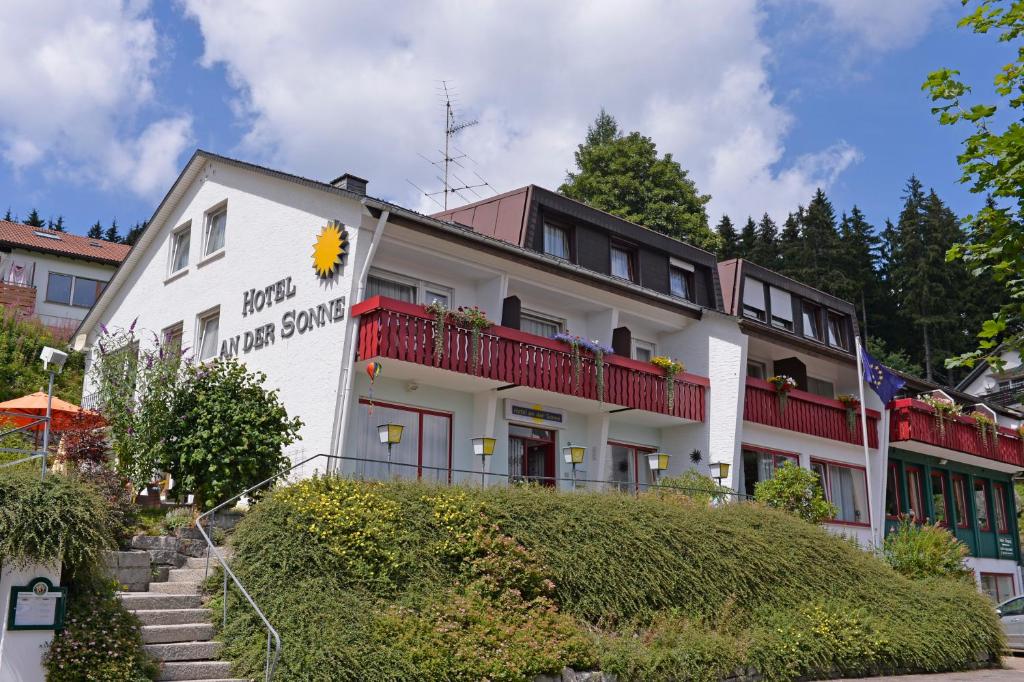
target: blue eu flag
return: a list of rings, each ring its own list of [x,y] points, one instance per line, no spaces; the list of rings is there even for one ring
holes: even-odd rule
[[[905,380],[885,367],[878,361],[861,348],[863,366],[864,380],[876,393],[884,404],[888,404],[902,387],[906,384]]]

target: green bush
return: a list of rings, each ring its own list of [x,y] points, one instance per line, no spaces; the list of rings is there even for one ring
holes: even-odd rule
[[[937,525],[925,525],[913,523],[909,518],[905,518],[894,531],[886,536],[883,547],[883,556],[892,568],[903,575],[912,578],[945,577],[965,580],[973,583],[973,571],[965,564],[965,559],[969,554],[969,549],[944,527]]]
[[[688,469],[682,475],[662,477],[658,482],[659,487],[652,489],[653,494],[662,496],[675,495],[691,499],[697,502],[705,503],[725,501],[731,498],[733,491],[729,488],[720,485],[711,478],[700,473],[694,469]]]
[[[769,506],[795,515],[811,523],[817,524],[834,517],[837,513],[836,507],[826,500],[819,475],[814,472],[798,466],[791,462],[787,462],[775,472],[771,479],[758,482],[755,487],[755,499]]]
[[[47,682],[137,682],[156,679],[158,667],[143,651],[139,620],[124,608],[116,596],[112,585],[96,585],[70,592],[64,630],[56,634],[44,657]]]
[[[53,333],[37,320],[19,317],[5,307],[0,306],[0,402],[35,392],[47,387],[48,375],[39,359],[40,353],[44,345],[63,349],[68,344],[54,337]],[[75,404],[81,402],[83,381],[84,355],[79,352],[71,352],[62,370],[55,378],[54,394]]]
[[[681,504],[676,496],[564,493],[535,486],[485,490],[402,482],[380,484],[318,478],[283,488],[255,505],[233,535],[233,568],[282,635],[285,646],[277,680],[525,679],[569,665],[585,667],[597,664],[625,679],[716,679],[742,666],[756,666],[772,681],[897,669],[928,671],[964,668],[980,655],[996,657],[1002,646],[1002,633],[991,606],[973,588],[950,580],[914,581],[894,573],[884,562],[820,528],[758,504]],[[264,634],[247,605],[231,595],[229,625],[222,635],[242,675],[258,675],[263,663]]]
[[[167,511],[161,523],[162,528],[166,531],[171,533],[191,526],[195,519],[194,514],[191,508],[183,507],[178,507]]]

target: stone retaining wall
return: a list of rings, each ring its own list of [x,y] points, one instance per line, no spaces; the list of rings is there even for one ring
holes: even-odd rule
[[[122,589],[129,591],[147,591],[152,578],[152,572],[149,553],[145,551],[111,551],[104,553],[104,561],[109,574],[122,585]]]

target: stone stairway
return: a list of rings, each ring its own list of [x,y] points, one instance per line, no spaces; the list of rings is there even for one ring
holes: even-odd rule
[[[231,677],[231,662],[218,660],[222,644],[213,640],[212,612],[202,604],[200,585],[205,576],[206,558],[188,558],[183,567],[169,570],[167,582],[150,582],[148,591],[120,591],[119,596],[126,608],[137,616],[142,624],[142,634],[145,650],[161,665],[159,681],[249,682],[242,679]],[[216,559],[211,559],[211,572],[216,563]],[[227,549],[217,548],[223,553]]]

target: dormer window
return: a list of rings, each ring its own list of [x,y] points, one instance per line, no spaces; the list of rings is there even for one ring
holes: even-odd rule
[[[788,331],[793,331],[794,327],[791,295],[786,291],[773,287],[769,287],[770,292],[771,314],[771,326]]]
[[[824,335],[822,327],[821,310],[819,307],[808,302],[804,301],[802,305],[803,317],[802,315],[803,327],[803,333],[806,338],[812,339],[818,341],[824,341]]]
[[[571,260],[569,233],[566,228],[548,222],[544,222],[543,227],[543,249],[546,254],[567,260]]]
[[[767,321],[765,302],[764,285],[758,280],[749,277],[745,277],[743,291],[743,316],[763,322]]]
[[[634,261],[635,255],[634,251],[624,245],[612,243],[610,251],[611,267],[611,275],[631,281],[635,281],[635,265]]]
[[[694,301],[694,266],[678,259],[670,258],[669,276],[670,292],[672,296],[690,301]]]
[[[829,311],[828,316],[828,341],[831,346],[845,350],[849,350],[849,339],[847,333],[846,317]]]

